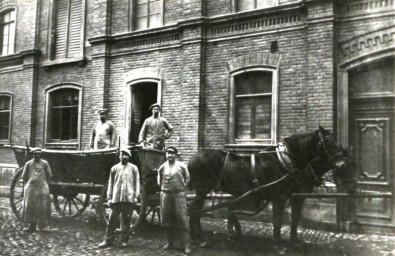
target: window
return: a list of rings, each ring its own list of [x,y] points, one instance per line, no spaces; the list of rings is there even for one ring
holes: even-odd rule
[[[160,27],[163,23],[162,21],[163,19],[162,15],[163,11],[163,0],[131,0],[132,12],[132,26],[134,30],[140,30],[149,28]]]
[[[230,141],[235,143],[254,142],[259,142],[273,144],[276,140],[277,100],[277,71],[264,69],[260,70],[254,69],[250,71],[246,70],[240,71],[236,74],[231,75],[231,91],[232,93],[230,101]]]
[[[236,0],[237,2],[237,11],[244,11],[256,9],[266,8],[274,6],[277,4],[277,0]]]
[[[84,9],[84,0],[55,0],[54,3],[51,37],[50,42],[52,49],[50,54],[52,59],[60,59],[77,57],[82,56],[83,44]]]
[[[51,141],[68,141],[77,140],[78,132],[79,115],[80,93],[79,89],[67,88],[62,88],[49,93],[49,106],[48,113],[49,117],[48,122],[48,139]]]
[[[11,97],[7,95],[0,95],[0,141],[3,140],[9,140],[10,132],[11,109]]]
[[[7,11],[0,14],[0,40],[1,46],[0,50],[1,56],[12,54],[14,53],[15,43],[15,24],[16,14],[15,10],[10,10],[12,11]]]

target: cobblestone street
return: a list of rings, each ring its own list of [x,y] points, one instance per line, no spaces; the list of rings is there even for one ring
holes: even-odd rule
[[[105,225],[99,218],[92,209],[88,209],[82,216],[76,219],[66,219],[61,217],[53,210],[52,219],[47,230],[29,234],[22,231],[25,225],[15,219],[10,207],[8,198],[0,198],[0,255],[130,255],[183,255],[182,251],[162,251],[165,239],[164,234],[157,223],[151,224],[146,222],[131,238],[126,248],[119,248],[119,241],[116,242],[114,247],[101,250],[96,246],[102,241],[105,229]],[[395,256],[395,236],[367,234],[356,234],[327,232],[308,229],[300,229],[300,237],[307,242],[303,249],[293,249],[286,247],[279,251],[274,252],[271,237],[272,229],[271,224],[256,222],[242,221],[243,236],[236,239],[228,238],[226,230],[226,224],[225,220],[204,217],[202,225],[209,242],[205,249],[193,246],[191,255],[224,255],[228,256],[239,255],[293,255],[297,256],[308,255],[333,256],[353,255],[364,256]],[[286,225],[283,229],[283,237],[288,238],[289,229]]]

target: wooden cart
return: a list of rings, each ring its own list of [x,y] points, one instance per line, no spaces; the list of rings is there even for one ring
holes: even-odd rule
[[[83,151],[47,150],[42,150],[42,158],[49,162],[53,176],[49,182],[50,193],[52,194],[54,206],[57,212],[64,217],[73,218],[82,214],[89,205],[90,197],[93,195],[99,196],[98,212],[107,223],[110,211],[107,203],[106,194],[109,174],[112,166],[119,162],[119,150],[115,148],[110,149]],[[150,213],[153,218],[159,207],[159,188],[156,183],[156,172],[152,170],[158,168],[165,160],[165,152],[152,149],[147,149],[136,146],[130,146],[132,154],[131,162],[138,166],[140,172],[141,188],[141,195],[137,204],[133,211],[131,223],[131,229],[134,230]],[[21,216],[23,203],[24,183],[22,176],[24,166],[26,162],[32,158],[29,147],[17,146],[3,146],[13,150],[19,167],[12,181],[10,188],[10,201],[13,212],[19,220]]]

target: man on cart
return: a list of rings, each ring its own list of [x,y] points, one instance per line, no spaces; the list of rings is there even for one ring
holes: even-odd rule
[[[108,148],[115,147],[116,143],[116,130],[114,125],[111,121],[107,120],[107,112],[109,112],[105,109],[102,109],[98,111],[98,112],[100,116],[100,120],[96,123],[92,131],[90,143],[90,147],[96,150],[99,149],[103,149]]]
[[[152,116],[145,120],[139,134],[139,143],[141,143],[143,147],[151,148],[161,150],[165,149],[165,145],[164,141],[168,139],[172,136],[173,132],[173,127],[165,118],[160,116],[161,107],[157,102],[149,107],[152,112]]]

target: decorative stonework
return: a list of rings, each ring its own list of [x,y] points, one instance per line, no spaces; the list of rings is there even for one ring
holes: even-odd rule
[[[345,4],[341,7],[340,12],[345,15],[351,15],[363,13],[368,13],[377,11],[388,10],[393,10],[394,8],[394,0],[366,0],[362,1],[355,1]]]
[[[8,5],[14,5],[18,2],[15,0],[0,0],[0,8],[1,8]]]
[[[126,83],[142,79],[147,79],[147,78],[160,80],[162,77],[161,69],[160,68],[152,67],[146,67],[142,68],[139,68],[132,70],[125,74],[125,79]]]
[[[281,55],[277,54],[270,53],[264,52],[260,52],[258,53],[254,53],[238,57],[227,62],[227,67],[229,72],[231,72],[238,69],[255,66],[265,66],[278,67],[280,63]]]
[[[210,29],[209,30],[209,34],[213,36],[219,35],[234,34],[245,32],[255,31],[259,31],[264,30],[270,28],[282,27],[288,25],[294,25],[303,23],[303,18],[301,14],[289,14],[291,15],[286,15],[278,17],[264,18],[250,21],[235,23],[225,24],[227,25],[216,26]]]
[[[127,49],[138,49],[151,47],[160,46],[170,45],[176,43],[178,43],[180,39],[180,35],[178,34],[170,34],[172,35],[168,35],[155,37],[141,39],[137,39],[132,41],[121,42],[117,43],[112,46],[112,50],[117,51]]]
[[[342,43],[340,45],[341,53],[339,57],[339,63],[343,63],[357,57],[366,55],[371,54],[377,52],[388,50],[395,47],[394,41],[395,33],[395,27],[390,27],[377,31],[367,34],[361,36]]]

